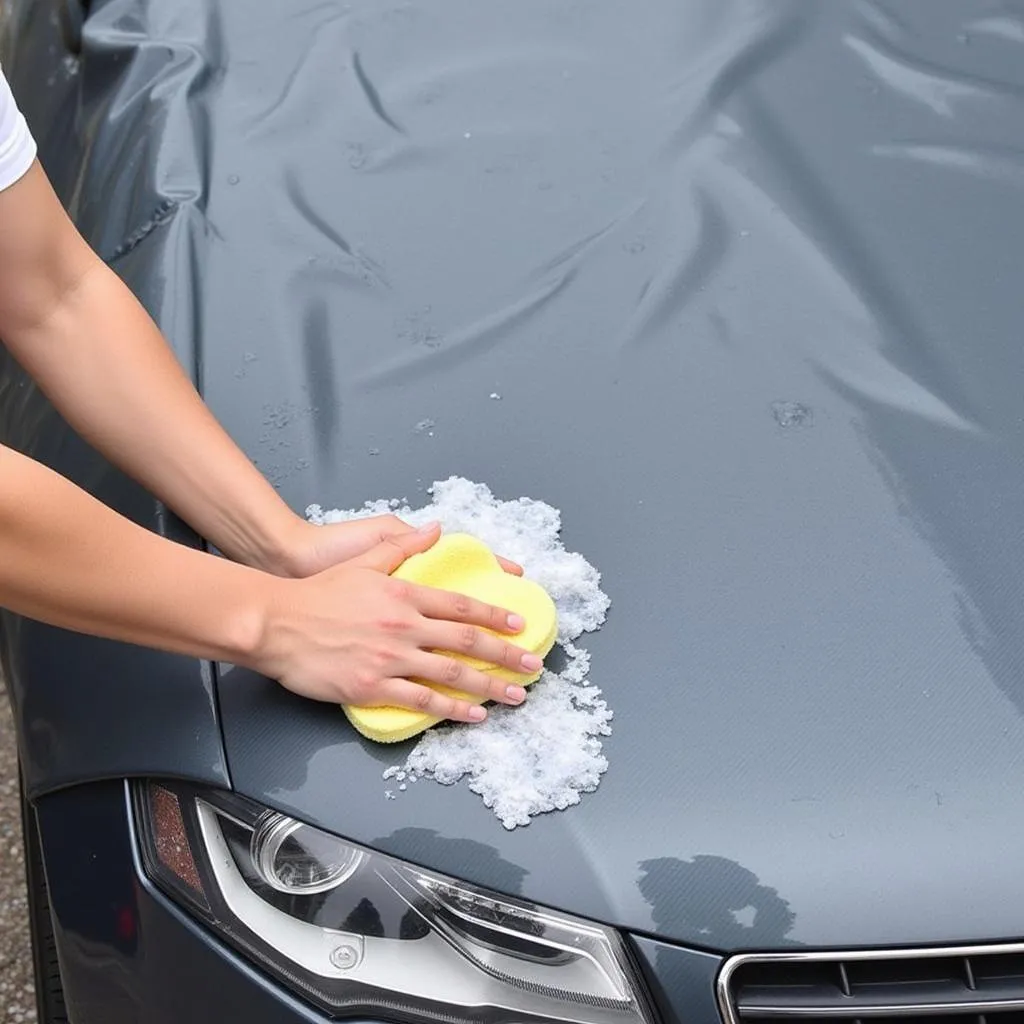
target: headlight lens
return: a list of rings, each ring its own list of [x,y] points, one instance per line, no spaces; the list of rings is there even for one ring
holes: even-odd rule
[[[650,1017],[623,943],[615,931],[435,874],[365,849],[232,795],[150,783],[139,786],[137,805],[146,871],[164,890],[189,907],[227,940],[264,964],[293,989],[330,1011],[367,1012],[380,1009],[414,1020],[511,1022],[531,1019],[579,1024],[649,1024]]]
[[[364,858],[361,852],[316,829],[276,812],[265,812],[258,821],[250,842],[250,858],[261,880],[280,892],[310,895],[329,891],[341,884],[357,870]]]

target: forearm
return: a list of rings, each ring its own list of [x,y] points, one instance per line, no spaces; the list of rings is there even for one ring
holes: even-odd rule
[[[166,540],[125,519],[55,473],[9,449],[0,447],[0,606],[56,626],[169,651],[248,665],[260,642],[274,582],[273,577]]]
[[[230,439],[201,400],[146,311],[115,274],[96,258],[85,275],[63,296],[48,318],[8,339],[14,353],[75,430],[124,471],[142,483],[227,555],[251,565],[271,568],[279,544],[296,517],[261,474]]]

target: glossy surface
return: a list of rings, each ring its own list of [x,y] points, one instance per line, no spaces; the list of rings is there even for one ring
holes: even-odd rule
[[[630,942],[638,964],[648,983],[653,1006],[662,1024],[710,1024],[721,1019],[715,999],[715,982],[723,961],[720,957],[671,945],[647,938],[634,937]]]
[[[487,482],[501,498],[529,494],[562,508],[566,542],[599,567],[614,604],[606,627],[590,641],[593,675],[616,712],[605,781],[577,807],[508,834],[470,792],[424,785],[389,802],[379,775],[395,755],[368,749],[333,708],[302,704],[268,683],[231,670],[219,688],[229,766],[238,789],[353,838],[488,885],[673,940],[714,949],[996,940],[1024,932],[1019,865],[1024,854],[1024,529],[1024,418],[1021,414],[1024,230],[1024,5],[1007,2],[833,2],[530,0],[492,3],[310,0],[293,4],[96,2],[85,25],[76,134],[97,133],[74,204],[93,241],[140,290],[199,375],[207,400],[294,506],[351,506],[373,497],[426,498],[421,488],[452,473]],[[101,686],[96,707],[115,711]]]

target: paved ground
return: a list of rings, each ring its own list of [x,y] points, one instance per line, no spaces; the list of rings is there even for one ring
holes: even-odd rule
[[[36,1020],[24,885],[24,866],[22,849],[14,735],[5,688],[0,680],[0,1024],[35,1024]]]

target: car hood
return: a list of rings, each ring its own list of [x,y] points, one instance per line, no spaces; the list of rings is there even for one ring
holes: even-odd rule
[[[1024,922],[1016,894],[1024,845],[1024,560],[1019,269],[1024,251],[1024,154],[1004,148],[1024,119],[1024,60],[1007,22],[968,17],[960,4],[798,5],[717,3],[594,6],[503,5],[501,18],[460,2],[324,27],[326,41],[267,75],[261,59],[224,82],[208,213],[225,238],[207,250],[203,373],[208,400],[296,506],[349,507],[380,496],[425,503],[427,486],[454,474],[487,483],[500,498],[537,497],[562,509],[565,543],[597,565],[613,604],[605,627],[585,642],[614,719],[602,784],[576,806],[509,833],[466,786],[423,785],[388,801],[381,771],[405,755],[358,739],[335,709],[307,706],[243,676],[221,683],[229,763],[237,788],[365,843],[503,890],[660,936],[713,948],[915,943],[1019,936]],[[345,81],[334,104],[315,94],[331,63]]]
[[[293,506],[353,507],[380,496],[425,503],[430,483],[455,475],[488,484],[499,498],[536,497],[562,510],[564,542],[599,568],[612,603],[606,626],[586,640],[594,681],[615,711],[605,777],[578,805],[509,832],[468,788],[424,783],[390,801],[380,774],[407,752],[362,741],[336,708],[309,704],[242,670],[223,671],[218,686],[228,766],[236,789],[363,843],[491,887],[660,937],[715,949],[993,940],[1022,934],[1018,870],[1024,850],[1024,422],[1020,414],[1024,155],[1015,145],[1024,116],[1024,23],[1007,8],[948,2],[793,4],[736,0],[687,3],[321,3],[204,6],[193,20],[150,3],[101,4],[86,26],[87,61],[121,75],[109,53],[136,45],[132,97],[148,67],[165,126],[154,144],[154,209],[108,250],[192,363],[209,404]],[[132,44],[126,9],[143,9],[148,42]]]

